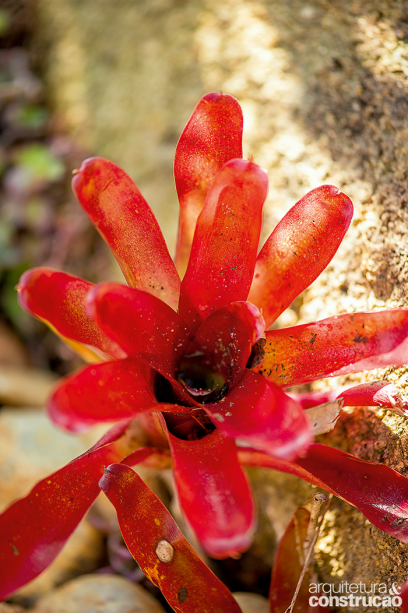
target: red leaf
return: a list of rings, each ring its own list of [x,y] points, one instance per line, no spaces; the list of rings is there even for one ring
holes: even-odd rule
[[[268,455],[263,452],[249,448],[244,448],[238,447],[238,458],[241,465],[251,467],[259,467],[268,468],[294,475],[310,483],[331,493],[336,494],[336,492],[330,488],[323,481],[312,474],[305,469],[293,462],[282,460]]]
[[[265,358],[256,370],[279,385],[286,387],[319,379],[324,377],[338,375],[341,368],[345,372],[350,364],[355,366],[354,371],[362,370],[367,358],[390,352],[408,336],[408,309],[394,309],[377,312],[346,314],[328,318],[317,322],[284,329],[266,331],[267,343],[265,347]],[[408,354],[405,359],[408,363]]]
[[[15,502],[0,515],[0,599],[4,599],[10,594],[42,572],[52,562],[99,493],[98,482],[105,466],[122,458],[119,448],[115,443],[123,434],[127,424],[121,423],[116,426],[88,451],[54,474],[39,482],[27,496]]]
[[[376,527],[403,542],[408,544],[408,479],[385,465],[365,461],[334,448],[314,443],[309,449],[306,457],[298,459],[294,462],[279,462],[261,453],[256,454],[248,450],[240,451],[239,457],[241,462],[246,465],[255,465],[273,468],[296,475],[334,494],[358,508]]]
[[[180,204],[180,216],[176,263],[179,272],[182,276],[186,269],[197,219],[208,191],[217,173],[226,162],[235,158],[242,158],[242,140],[243,120],[241,108],[235,98],[219,93],[209,93],[201,99],[194,110],[180,138],[176,149],[174,166],[175,182]]]
[[[147,577],[160,589],[170,605],[177,613],[240,613],[240,609],[228,590],[207,567],[181,533],[169,512],[134,471],[123,465],[114,464],[107,469],[100,482],[100,486],[117,510],[119,525],[126,545]]]
[[[108,160],[101,158],[90,158],[84,162],[72,181],[73,190],[82,206],[111,249],[119,264],[128,283],[132,286],[156,296],[175,309],[177,308],[180,284],[180,279],[169,254],[160,228],[150,208],[134,183],[124,171]]]
[[[357,507],[376,527],[402,541],[408,544],[408,479],[386,466],[381,464],[367,462],[338,450],[321,444],[313,444],[305,458],[299,458],[296,463],[323,481],[335,491],[336,495]]]
[[[278,224],[263,247],[257,258],[253,282],[248,300],[262,309],[267,328],[292,303],[294,299],[312,283],[328,265],[336,252],[350,224],[353,213],[353,206],[351,200],[337,188],[329,185],[324,185],[311,191],[295,204]]]
[[[337,399],[343,400],[343,406],[377,406],[385,408],[403,416],[408,416],[408,404],[402,396],[400,391],[397,387],[385,380],[380,380],[376,381],[372,381],[351,387],[324,391],[301,393],[302,394],[290,393],[288,394],[300,404],[304,410]]]
[[[100,422],[113,421],[132,417],[142,411],[157,411],[157,402],[151,389],[146,379],[149,375],[150,368],[132,357],[120,361],[110,362],[89,366],[72,375],[67,376],[59,384],[48,402],[47,408],[52,421],[61,427],[73,432],[80,432]]]
[[[107,356],[118,358],[126,357],[124,353],[117,344],[104,334],[87,315],[85,307],[85,298],[94,285],[77,277],[61,272],[46,268],[34,268],[24,273],[21,278],[17,287],[19,303],[26,310],[49,325],[55,332],[61,336],[70,344],[74,340],[74,349],[79,349],[76,345],[80,343],[90,346],[105,358]],[[97,356],[92,351],[94,360]],[[83,349],[91,353],[85,346]]]
[[[179,372],[181,379],[186,381],[186,386],[190,393],[199,397],[209,393],[211,389],[205,389],[205,383],[213,389],[215,385],[231,388],[241,378],[251,354],[253,344],[264,334],[264,322],[262,316],[256,307],[246,302],[236,302],[221,308],[207,318],[200,327],[185,350],[179,366]],[[198,379],[204,387],[199,389],[193,387],[194,379]],[[191,382],[187,387],[187,380]]]
[[[301,407],[278,387],[260,375],[247,369],[244,375],[237,385],[220,401],[204,407],[219,430],[228,436],[239,439],[273,456],[284,460],[291,459],[306,451],[312,440],[309,424]]]
[[[214,311],[232,302],[246,300],[252,279],[259,239],[262,217],[262,207],[266,197],[268,182],[266,172],[254,163],[241,160],[230,160],[217,174],[207,196],[197,223],[187,271],[182,283],[179,308],[180,314],[194,331],[200,323]]]
[[[124,459],[121,463],[129,467],[140,464],[144,466],[158,470],[168,469],[172,467],[171,456],[168,449],[150,448],[141,448],[137,449]]]
[[[271,613],[285,613],[291,603],[304,565],[305,557],[303,549],[303,544],[306,538],[311,513],[306,509],[301,507],[296,510],[279,543],[275,557],[269,596],[271,607]],[[310,595],[309,588],[311,580],[311,573],[309,569],[305,575],[293,609],[293,613],[319,613],[328,612],[327,607],[311,606],[309,602]]]
[[[99,327],[122,347],[127,354],[136,357],[150,365],[164,376],[170,379],[174,377],[175,370],[184,348],[188,340],[188,330],[182,319],[167,305],[151,294],[115,283],[104,283],[95,287],[88,297],[88,311]]]
[[[380,354],[371,356],[364,359],[357,363],[347,365],[332,373],[331,376],[341,376],[347,374],[380,368],[386,368],[390,366],[402,366],[408,363],[408,338],[405,338],[400,344],[390,351]]]
[[[168,433],[172,453],[174,476],[181,507],[204,549],[214,558],[233,557],[250,546],[254,529],[254,504],[247,478],[239,465],[234,441],[225,437],[216,430],[199,440],[182,440]]]

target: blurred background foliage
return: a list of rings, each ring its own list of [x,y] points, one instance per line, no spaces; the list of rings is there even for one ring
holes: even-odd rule
[[[55,129],[54,120],[48,104],[44,84],[40,77],[41,63],[33,45],[33,35],[38,24],[34,4],[18,0],[10,0],[1,2],[0,18],[0,362],[17,365],[33,365],[54,370],[60,374],[65,374],[81,364],[80,360],[42,324],[28,315],[18,306],[15,287],[21,274],[28,268],[43,265],[65,270],[94,281],[102,280],[111,266],[111,260],[102,241],[70,193],[70,179],[72,171],[86,155],[69,137]]]

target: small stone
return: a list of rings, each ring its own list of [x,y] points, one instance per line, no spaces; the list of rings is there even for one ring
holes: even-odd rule
[[[111,575],[86,575],[71,581],[41,598],[31,613],[145,613],[165,613],[161,605],[146,590],[122,577]]]
[[[270,608],[268,600],[264,597],[258,594],[240,592],[236,593],[232,593],[234,597],[241,609],[243,613],[270,613]]]
[[[170,563],[174,556],[174,549],[172,545],[168,541],[164,540],[160,540],[156,546],[155,552],[160,561],[166,563]]]

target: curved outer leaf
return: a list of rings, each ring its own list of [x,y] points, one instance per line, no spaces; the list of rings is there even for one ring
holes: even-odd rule
[[[52,421],[61,427],[73,432],[80,432],[100,422],[113,421],[132,417],[140,412],[157,410],[157,402],[147,380],[150,368],[136,359],[131,358],[119,361],[102,363],[86,367],[78,372],[63,378],[58,384],[47,404],[48,413]]]
[[[385,408],[403,416],[408,416],[408,403],[403,397],[400,391],[397,387],[385,380],[377,380],[368,382],[351,387],[323,391],[309,392],[297,394],[292,392],[288,394],[293,398],[301,405],[303,409],[307,409],[338,399],[343,400],[343,406],[377,406]]]
[[[366,358],[386,353],[397,347],[408,336],[408,309],[395,309],[368,313],[345,314],[324,319],[314,323],[276,330],[266,331],[265,359],[254,369],[279,385],[287,387],[316,380],[328,376],[334,376],[346,365],[354,365],[356,371],[362,370]],[[372,357],[373,363],[377,361]]]
[[[181,533],[170,514],[164,506],[134,471],[125,465],[114,464],[106,469],[99,485],[117,510],[119,525],[126,545],[147,577],[160,589],[170,605],[177,613],[240,613],[240,609],[228,590],[203,562]],[[162,561],[155,552],[160,541],[166,541],[169,552],[168,561]]]
[[[253,344],[264,334],[264,320],[258,309],[250,303],[241,301],[230,304],[217,310],[204,321],[185,350],[182,359],[188,363],[189,359],[196,362],[203,368],[222,376],[229,388],[233,387],[237,381],[241,378],[251,354]]]
[[[309,511],[300,506],[295,512],[286,529],[279,543],[275,557],[269,594],[271,613],[285,613],[291,603],[304,565],[305,557],[302,546],[306,538],[310,517]],[[307,570],[294,606],[292,610],[296,613],[329,613],[328,607],[310,606],[309,601],[310,596],[309,587],[311,580],[311,571]]]
[[[124,171],[108,160],[101,158],[91,158],[84,161],[72,182],[73,191],[87,214],[111,249],[118,262],[129,285],[153,294],[175,309],[177,308],[180,284],[180,279],[167,249],[161,230],[150,208],[134,183]]]
[[[176,367],[189,337],[188,329],[182,319],[167,305],[151,294],[115,283],[105,283],[96,286],[88,296],[88,311],[97,324],[106,334],[117,342],[127,354],[140,359],[169,379],[173,378]]]
[[[255,465],[273,468],[299,476],[338,496],[356,507],[378,528],[404,543],[408,543],[408,479],[385,465],[365,461],[336,449],[321,444],[313,443],[309,449],[307,456],[303,458],[299,458],[294,462],[279,462],[261,453],[255,455],[248,450],[240,452],[240,461],[246,465]]]
[[[326,483],[305,469],[293,462],[278,459],[255,449],[238,447],[238,458],[241,465],[251,467],[259,467],[268,468],[294,475],[310,483],[331,493],[336,494]]]
[[[117,344],[104,334],[87,315],[85,307],[85,298],[94,285],[80,278],[48,268],[40,267],[26,271],[22,276],[17,286],[19,304],[27,311],[46,323],[70,345],[74,344],[74,349],[81,353],[81,344],[87,345],[104,358],[108,356],[115,358],[122,358],[126,355]],[[89,357],[90,349],[83,347],[85,351],[85,358]],[[93,360],[97,357],[93,351]]]
[[[376,527],[403,542],[408,544],[408,479],[384,465],[367,462],[333,448],[319,444],[313,444],[306,457],[297,459],[296,463],[318,477],[330,487],[335,490],[337,495],[358,508]]]
[[[353,213],[352,201],[335,186],[325,185],[311,191],[295,204],[278,224],[264,245],[257,258],[253,281],[248,299],[262,310],[267,328],[292,303],[294,299],[312,283],[328,265],[336,252],[350,224]]]
[[[116,426],[101,439],[96,445],[64,467],[38,483],[26,497],[15,502],[0,515],[0,599],[4,599],[10,594],[42,572],[54,559],[99,493],[98,483],[106,465],[122,459],[120,447],[115,443],[124,433],[127,423],[121,423]]]
[[[246,300],[251,283],[259,240],[262,218],[262,209],[267,193],[268,181],[266,172],[254,163],[236,159],[227,163],[217,174],[208,193],[202,210],[198,219],[186,274],[182,282],[179,309],[180,314],[194,332],[202,321],[214,311],[234,301]]]
[[[216,403],[205,405],[205,409],[218,429],[228,436],[239,439],[275,457],[285,460],[290,460],[306,451],[312,440],[310,426],[302,408],[276,385],[270,382],[259,374],[246,370],[241,380],[222,400]]]
[[[174,477],[181,507],[204,549],[213,557],[220,559],[236,555],[250,547],[255,526],[254,504],[247,477],[238,463],[237,454],[234,442],[216,430],[199,440],[182,440],[168,433],[173,460]]]
[[[208,191],[216,174],[227,161],[236,158],[242,158],[242,142],[243,118],[240,106],[236,99],[231,96],[217,93],[211,93],[204,96],[196,106],[180,138],[176,149],[174,165],[174,171],[176,187],[180,203],[180,213],[179,232],[176,256],[176,264],[180,274],[184,275],[187,265],[197,219]]]

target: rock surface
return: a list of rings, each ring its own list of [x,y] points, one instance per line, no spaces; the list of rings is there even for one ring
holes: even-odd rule
[[[109,575],[87,575],[71,581],[60,588],[53,591],[40,599],[32,613],[151,613],[164,613],[162,606],[143,588],[121,577]]]
[[[0,412],[0,512],[14,500],[26,494],[36,482],[63,466],[82,453],[91,446],[93,439],[92,434],[81,437],[75,437],[64,433],[54,427],[48,419],[43,410],[31,408],[11,408],[3,407]]]
[[[43,407],[56,381],[56,377],[51,373],[37,369],[36,370],[8,364],[4,364],[0,362],[0,403],[7,405],[28,407]]]

